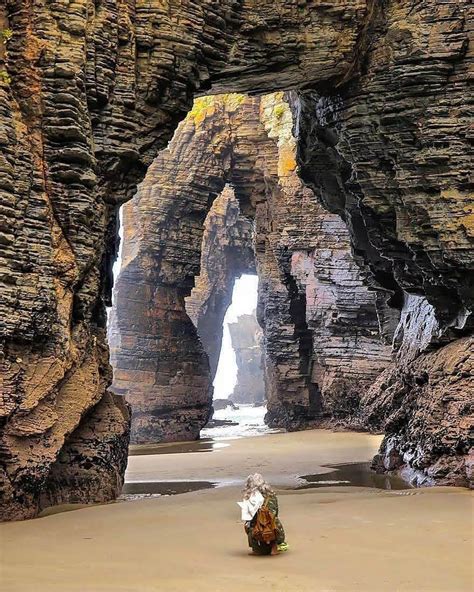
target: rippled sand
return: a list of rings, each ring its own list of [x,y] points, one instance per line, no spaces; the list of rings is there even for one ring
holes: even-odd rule
[[[360,591],[467,592],[472,590],[472,495],[467,490],[442,488],[391,492],[359,487],[332,487],[294,491],[298,476],[332,471],[320,465],[367,461],[377,449],[379,438],[362,434],[318,431],[278,434],[228,442],[229,446],[208,452],[131,456],[127,479],[136,482],[160,480],[175,481],[191,479],[217,482],[220,487],[180,495],[98,506],[56,514],[26,522],[0,525],[3,570],[1,580],[4,592],[153,592],[196,592],[275,591],[279,592]],[[278,557],[248,557],[237,505],[241,478],[256,470],[261,471],[278,486],[282,520],[286,528],[290,551]]]

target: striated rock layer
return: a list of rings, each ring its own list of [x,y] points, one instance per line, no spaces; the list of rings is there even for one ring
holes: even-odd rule
[[[381,451],[386,468],[407,465],[416,471],[419,482],[466,483],[470,478],[465,459],[472,445],[467,432],[474,427],[474,415],[469,403],[474,396],[473,357],[466,357],[464,335],[472,334],[474,300],[474,241],[470,119],[468,71],[472,71],[472,8],[465,2],[447,2],[387,3],[373,15],[364,66],[359,75],[335,92],[305,92],[293,97],[301,175],[328,209],[341,215],[349,228],[354,254],[369,272],[368,279],[387,290],[387,303],[401,310],[401,321],[395,336],[397,360],[363,399],[362,426],[387,432]]]
[[[314,79],[343,79],[353,68],[354,50],[368,12],[365,0],[330,10],[325,2],[296,10],[298,2],[269,3],[236,0],[164,3],[78,0],[74,3],[8,0],[0,5],[0,29],[13,31],[6,45],[0,43],[0,164],[1,259],[0,342],[2,390],[2,433],[0,466],[3,515],[7,518],[33,516],[38,510],[38,499],[51,467],[69,437],[96,404],[105,397],[110,378],[105,340],[105,304],[110,302],[111,266],[116,250],[117,206],[132,196],[159,149],[164,148],[175,127],[191,105],[194,92],[208,87],[262,90],[299,85]],[[84,484],[84,500],[94,501],[94,493]],[[117,411],[124,405],[117,399]]]
[[[197,437],[210,412],[212,375],[197,334],[185,311],[184,299],[190,292],[196,276],[201,273],[186,308],[194,316],[203,345],[210,352],[214,368],[221,336],[221,325],[238,266],[222,250],[227,246],[232,257],[244,255],[240,264],[249,269],[249,229],[239,219],[226,189],[216,200],[205,220],[213,199],[227,182],[231,184],[244,212],[255,220],[255,260],[260,281],[258,314],[263,330],[264,362],[270,424],[295,429],[310,425],[325,413],[328,417],[347,416],[347,393],[354,399],[390,362],[390,348],[380,341],[377,297],[364,286],[362,274],[350,254],[349,233],[339,217],[324,211],[297,176],[291,113],[281,94],[258,99],[235,94],[198,99],[166,150],[154,162],[135,199],[125,207],[124,221],[126,238],[121,272],[115,289],[116,309],[111,331],[114,346],[115,388],[126,395],[133,408],[132,439],[139,442]],[[203,331],[206,319],[215,322],[214,334]],[[219,305],[216,315],[211,308],[217,297]]]
[[[265,402],[265,388],[263,372],[262,331],[257,322],[255,311],[254,313],[239,316],[236,321],[228,325],[230,333],[232,346],[235,353],[237,368],[237,381],[233,391],[229,397],[234,403],[261,405]]]
[[[272,367],[276,359],[276,385],[272,377],[267,381],[268,412],[267,421],[272,425],[292,429],[304,427],[310,419],[349,420],[358,412],[360,394],[391,360],[391,348],[381,340],[387,315],[386,303],[379,299],[376,292],[368,290],[364,271],[355,263],[351,251],[348,230],[338,215],[332,215],[321,207],[310,190],[305,187],[296,173],[295,142],[292,132],[292,118],[286,103],[279,95],[270,95],[261,99],[261,117],[266,133],[278,144],[277,163],[278,187],[268,195],[267,239],[271,246],[264,259],[264,267],[276,259],[284,291],[278,288],[262,298],[268,365]],[[288,325],[284,330],[276,306],[285,294],[290,303],[287,307]],[[296,337],[289,351],[288,335]]]
[[[223,323],[226,311],[232,300],[232,294],[235,279],[245,273],[255,273],[255,261],[253,245],[254,237],[253,227],[250,220],[240,214],[240,208],[234,192],[230,186],[226,186],[221,193],[214,201],[205,220],[201,254],[200,271],[191,294],[186,300],[186,310],[196,328],[209,359],[211,378],[215,377],[221,349],[223,332]]]
[[[472,9],[467,2],[428,2],[413,6],[413,2],[389,2],[375,14],[371,24],[371,42],[365,55],[365,63],[360,75],[333,94],[301,93],[295,101],[299,142],[298,158],[303,178],[313,187],[327,208],[340,214],[348,224],[356,253],[362,255],[380,284],[390,290],[394,289],[394,282],[408,292],[425,296],[434,307],[442,326],[460,330],[471,327],[474,302],[473,257],[474,226],[471,169],[470,107],[467,72],[472,68]]]
[[[408,479],[420,485],[453,485],[468,486],[473,480],[474,456],[472,452],[472,435],[474,408],[472,385],[472,371],[474,364],[474,339],[470,337],[457,340],[433,352],[425,353],[408,363],[401,363],[384,371],[363,398],[362,411],[366,425],[386,433],[379,455],[374,459],[374,467],[378,470],[401,470]]]
[[[212,398],[212,381],[215,375],[222,341],[222,325],[225,313],[231,301],[234,278],[255,269],[252,227],[249,220],[240,215],[239,206],[232,190],[227,186],[215,199],[201,228],[191,213],[188,220],[184,219],[182,210],[176,210],[178,229],[172,228],[168,218],[181,189],[183,198],[188,199],[192,192],[189,182],[189,165],[195,154],[189,150],[189,161],[178,161],[176,157],[183,147],[176,137],[153,170],[155,176],[147,175],[137,198],[124,208],[124,243],[121,273],[115,289],[115,304],[110,317],[109,337],[114,375],[112,389],[118,394],[125,395],[133,407],[131,440],[135,443],[195,439],[209,418]],[[200,274],[190,296],[183,300],[188,293],[185,288],[168,287],[180,265],[187,266],[190,248],[195,248],[199,254],[202,235],[202,246]],[[152,225],[144,225],[143,212],[148,207]],[[187,223],[189,245],[184,244],[181,230]],[[196,147],[203,150],[206,136],[202,135]],[[156,247],[164,245],[162,259]],[[197,177],[202,186],[199,190],[206,192],[206,185]],[[167,173],[160,167],[164,162],[168,165]],[[148,240],[152,233],[156,237],[154,242]]]
[[[116,250],[117,206],[132,196],[148,167],[191,106],[193,94],[206,91],[266,92],[278,89],[305,89],[295,102],[299,117],[299,161],[305,178],[316,189],[325,207],[342,215],[351,232],[352,245],[379,284],[387,288],[391,303],[400,306],[403,299],[396,286],[427,299],[447,340],[472,331],[472,206],[469,175],[468,82],[472,59],[472,3],[468,0],[395,1],[355,0],[331,3],[321,0],[205,0],[201,2],[77,1],[7,0],[0,5],[0,29],[13,31],[0,46],[0,357],[2,386],[0,466],[3,515],[8,518],[31,516],[38,511],[39,494],[58,455],[72,433],[105,396],[110,379],[105,341],[105,304],[110,301],[111,266]],[[112,404],[124,420],[126,416],[121,400]],[[95,499],[84,482],[84,501]]]

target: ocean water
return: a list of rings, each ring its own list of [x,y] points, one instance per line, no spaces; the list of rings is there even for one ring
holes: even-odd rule
[[[239,405],[238,409],[227,408],[214,412],[214,419],[218,420],[231,421],[234,425],[227,425],[204,428],[201,432],[200,440],[189,442],[158,444],[134,445],[130,447],[130,456],[182,453],[209,452],[230,446],[224,441],[278,432],[278,430],[268,428],[264,422],[266,411],[266,406]],[[119,501],[131,501],[143,498],[164,496],[190,492],[214,487],[218,485],[218,481],[196,480],[163,481],[158,479],[140,482],[130,481],[126,479]]]
[[[255,407],[252,405],[239,405],[239,408],[235,410],[229,407],[225,409],[215,411],[213,418],[217,420],[224,420],[231,421],[238,424],[213,427],[205,427],[201,432],[201,438],[211,438],[217,440],[238,438],[256,436],[278,432],[278,430],[270,429],[264,422],[264,417],[266,413],[266,406]]]

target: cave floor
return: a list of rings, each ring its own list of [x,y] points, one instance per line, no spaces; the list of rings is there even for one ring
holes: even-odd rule
[[[184,592],[240,592],[270,590],[280,592],[358,591],[469,592],[473,587],[472,542],[472,493],[460,488],[440,488],[400,491],[386,491],[361,487],[327,487],[294,491],[296,475],[331,472],[320,465],[368,461],[377,448],[380,437],[364,434],[315,431],[279,434],[233,441],[213,452],[131,456],[126,480],[133,482],[160,480],[204,480],[218,483],[219,487],[178,495],[87,507],[74,511],[57,513],[34,520],[0,525],[3,572],[0,581],[3,592]],[[280,511],[291,550],[278,557],[249,557],[236,503],[240,498],[241,481],[249,472],[260,471],[279,488]]]

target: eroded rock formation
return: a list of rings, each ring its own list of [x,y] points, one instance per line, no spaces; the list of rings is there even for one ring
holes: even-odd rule
[[[198,106],[179,129],[186,130],[183,137],[179,132],[145,180],[137,197],[124,208],[124,243],[121,273],[115,289],[115,305],[110,318],[109,336],[114,374],[113,391],[126,396],[133,406],[132,432],[131,438],[134,443],[196,439],[210,415],[210,403],[212,399],[212,381],[215,375],[222,339],[222,325],[225,313],[231,301],[234,279],[243,273],[255,270],[251,221],[241,216],[233,191],[228,186],[211,202],[223,183],[215,172],[217,187],[214,194],[198,176],[208,167],[209,153],[206,149],[209,138],[199,127],[200,108]],[[187,265],[195,264],[189,254],[193,249],[201,258],[200,274],[192,293],[188,296],[194,278],[179,276],[187,273]],[[189,218],[174,204],[178,199],[191,200],[202,207],[200,215],[206,217],[203,227],[198,225],[198,214],[188,207]],[[190,141],[190,130],[196,125],[199,136],[187,152],[188,160],[183,153],[183,141]],[[143,214],[149,208],[150,225],[144,224]],[[202,161],[194,160],[197,155],[194,150],[202,151]],[[194,182],[198,184],[194,197],[191,189]],[[191,170],[193,160],[196,168],[193,176]],[[169,218],[176,214],[174,225]]]
[[[469,0],[386,1],[362,0],[333,3],[317,0],[236,0],[160,3],[78,0],[74,3],[8,0],[0,5],[0,28],[14,33],[0,49],[0,226],[1,252],[0,347],[2,379],[2,423],[1,462],[3,515],[10,518],[34,515],[50,469],[70,436],[105,397],[110,378],[105,341],[105,304],[110,301],[111,265],[116,249],[116,206],[132,196],[158,150],[164,147],[198,91],[268,91],[278,89],[313,89],[295,100],[299,118],[299,159],[305,176],[327,208],[344,216],[356,252],[378,283],[397,295],[398,286],[425,298],[434,310],[445,339],[472,332],[472,203],[469,196],[468,72],[472,64],[472,6]],[[84,500],[95,499],[84,482]],[[120,399],[111,404],[124,417]],[[400,294],[388,300],[400,307]]]
[[[282,275],[282,282],[291,303],[286,334],[297,336],[296,351],[288,352],[288,339],[283,337],[280,318],[274,309],[280,298],[271,291],[263,301],[266,344],[271,353],[267,366],[279,360],[275,372],[280,381],[272,388],[273,379],[267,375],[268,419],[270,424],[294,429],[306,426],[310,418],[317,419],[318,425],[325,416],[330,420],[343,420],[347,425],[358,412],[360,394],[391,360],[391,347],[381,339],[388,308],[375,292],[367,289],[364,272],[355,262],[351,252],[348,230],[338,215],[331,214],[322,208],[311,191],[304,186],[296,172],[295,140],[292,134],[292,119],[286,104],[278,94],[262,98],[262,121],[267,132],[278,144],[278,190],[268,195],[268,238]],[[299,400],[295,393],[304,392],[306,399]],[[294,383],[289,383],[287,376],[293,377]]]
[[[214,201],[205,221],[201,255],[200,272],[190,296],[186,300],[186,310],[196,328],[209,359],[211,379],[215,378],[222,342],[222,330],[225,313],[232,300],[232,293],[235,279],[245,273],[255,272],[255,261],[253,245],[254,235],[251,221],[241,215],[239,205],[231,186],[226,186],[222,192]]]
[[[239,316],[236,321],[228,325],[231,338],[232,347],[235,353],[237,368],[237,381],[233,391],[229,397],[234,403],[261,405],[265,402],[265,388],[263,370],[262,332],[254,313]]]
[[[472,371],[474,364],[474,339],[470,337],[457,340],[435,351],[422,354],[407,364],[401,362],[383,372],[364,397],[362,408],[366,424],[386,433],[379,455],[374,459],[374,467],[379,470],[402,470],[407,478],[413,482],[422,485],[440,484],[467,486],[472,483],[474,460],[471,452],[472,444],[473,410]]]
[[[395,364],[383,374],[364,399],[362,424],[388,433],[381,449],[386,467],[408,466],[416,470],[418,481],[465,484],[469,478],[467,455],[472,446],[467,433],[474,425],[473,411],[469,404],[474,395],[473,358],[466,355],[466,339],[456,340],[472,333],[474,285],[473,198],[470,174],[470,145],[467,71],[472,68],[472,8],[463,2],[424,2],[420,4],[389,2],[372,21],[372,41],[367,49],[365,65],[359,76],[335,93],[302,92],[293,102],[298,136],[298,160],[302,176],[329,210],[340,214],[349,228],[353,250],[370,272],[368,278],[387,290],[388,303],[401,310],[401,322],[394,337],[398,353]]]
[[[390,362],[390,347],[380,341],[376,294],[363,285],[363,276],[350,254],[349,233],[339,217],[324,210],[297,176],[291,112],[281,93],[259,99],[234,94],[200,99],[177,131],[170,145],[153,164],[135,199],[124,208],[125,242],[122,269],[115,292],[117,306],[112,330],[115,372],[114,387],[126,395],[133,408],[132,439],[139,442],[197,437],[210,409],[212,372],[208,371],[199,338],[185,310],[183,298],[187,296],[198,273],[197,285],[187,305],[215,368],[222,331],[222,322],[239,265],[232,259],[242,257],[240,265],[248,269],[252,255],[248,222],[241,222],[229,188],[218,197],[203,223],[213,198],[227,181],[232,185],[244,212],[255,220],[255,258],[259,279],[259,315],[264,335],[263,344],[268,403],[268,421],[273,425],[296,429],[310,425],[326,414],[329,418],[348,415],[346,398],[357,398],[350,411],[355,414],[360,393]],[[232,257],[223,256],[228,246]]]
[[[433,306],[442,325],[456,329],[472,326],[472,318],[467,318],[474,305],[474,282],[472,274],[473,206],[470,167],[469,107],[466,99],[469,93],[467,72],[472,65],[472,48],[469,43],[473,25],[472,10],[466,2],[423,2],[414,9],[411,2],[390,2],[372,22],[373,38],[365,56],[366,62],[361,74],[333,96],[301,93],[295,103],[298,112],[299,158],[303,178],[312,186],[328,209],[340,214],[348,223],[354,247],[365,259],[380,284],[390,290],[394,289],[394,281],[407,292],[424,295]]]

